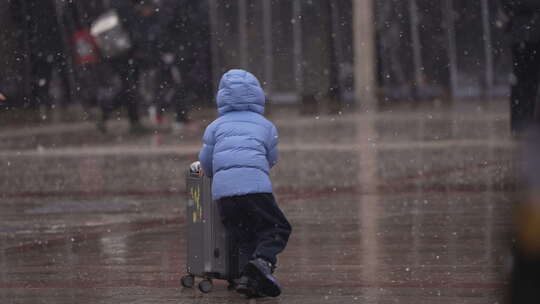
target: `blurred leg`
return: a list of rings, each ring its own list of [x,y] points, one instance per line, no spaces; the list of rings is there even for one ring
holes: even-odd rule
[[[513,71],[515,78],[515,83],[513,83],[511,90],[511,131],[517,133],[522,133],[532,121],[534,117],[536,99],[537,95],[539,77],[540,61],[540,44],[536,43],[521,43],[516,44],[512,47],[513,61]]]
[[[49,84],[52,74],[52,65],[43,58],[36,58],[32,63],[33,81],[33,85],[32,94],[35,101],[35,105],[39,107],[44,106],[50,106]]]
[[[62,55],[58,54],[55,59],[54,64],[55,68],[58,72],[62,86],[63,92],[63,97],[61,106],[65,109],[65,106],[72,103],[71,88],[71,82],[69,78],[69,67],[67,63],[67,59]]]
[[[137,99],[138,68],[134,61],[126,57],[122,57],[114,60],[112,64],[114,71],[118,73],[121,79],[122,84],[122,88],[118,96],[117,95],[118,104],[125,105],[127,109],[129,119],[132,126],[139,124],[139,117]]]
[[[183,87],[178,87],[177,90],[178,92],[175,97],[176,97],[174,101],[175,109],[175,121],[178,123],[186,123],[188,120],[188,109],[186,105],[188,96],[187,89]]]
[[[138,73],[138,69],[135,63],[131,59],[126,66],[125,77],[123,77],[126,98],[125,102],[127,109],[129,119],[132,126],[139,123],[138,102],[138,94],[137,87],[139,74]]]

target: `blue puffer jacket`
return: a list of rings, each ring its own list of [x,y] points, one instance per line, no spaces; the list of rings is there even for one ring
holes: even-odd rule
[[[264,112],[265,98],[264,93],[257,78],[250,73],[242,70],[231,70],[224,74],[220,82],[217,97],[217,104],[220,117],[210,124],[205,131],[203,139],[203,146],[198,157],[206,174],[213,177],[212,193],[214,201],[225,197],[256,193],[272,193],[272,186],[269,175],[270,168],[276,164],[278,159],[278,135],[275,126],[263,116]]]

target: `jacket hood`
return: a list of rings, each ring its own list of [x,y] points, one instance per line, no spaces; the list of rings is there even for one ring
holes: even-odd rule
[[[220,81],[216,100],[218,108],[219,115],[222,115],[228,112],[235,111],[249,111],[264,114],[265,104],[265,96],[260,84],[256,77],[252,74],[246,71],[238,69],[233,69],[223,75]]]

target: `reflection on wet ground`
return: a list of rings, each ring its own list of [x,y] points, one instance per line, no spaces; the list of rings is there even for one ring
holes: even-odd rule
[[[260,302],[280,303],[493,303],[501,301],[504,288],[504,273],[513,197],[516,187],[516,148],[507,131],[508,118],[502,111],[438,111],[419,110],[386,112],[370,116],[358,115],[303,117],[277,115],[272,118],[279,127],[281,142],[281,162],[273,174],[278,200],[295,228],[288,250],[280,256],[278,275],[284,286],[284,296]],[[240,296],[227,292],[224,284],[217,283],[214,293],[206,295],[180,288],[179,277],[184,273],[185,261],[183,174],[188,163],[196,157],[202,130],[181,136],[161,132],[140,136],[123,136],[121,123],[115,134],[99,135],[90,123],[65,127],[56,125],[12,131],[8,129],[0,132],[0,303],[235,303],[244,301]]]

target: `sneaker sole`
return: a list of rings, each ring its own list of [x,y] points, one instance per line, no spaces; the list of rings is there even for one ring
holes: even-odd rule
[[[272,279],[268,277],[262,272],[256,266],[251,263],[248,263],[245,268],[245,273],[252,278],[257,281],[257,285],[260,293],[264,294],[264,295],[272,297],[276,297],[280,295],[281,291],[279,285]]]
[[[246,286],[237,286],[235,290],[236,290],[237,293],[248,296],[252,294],[252,289]]]

